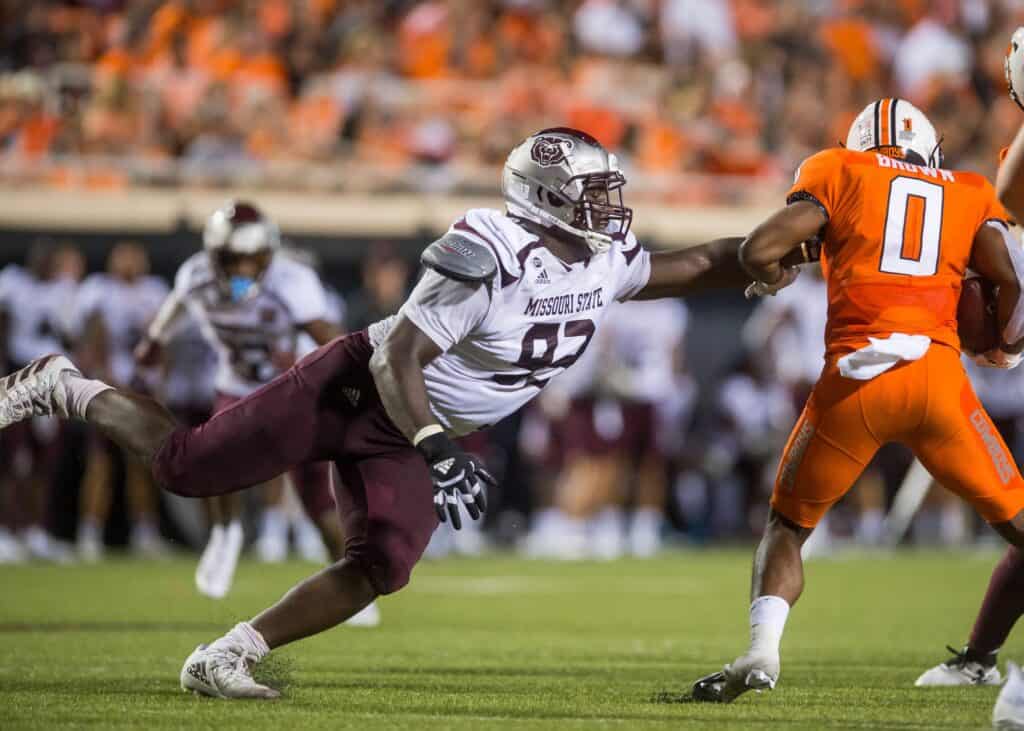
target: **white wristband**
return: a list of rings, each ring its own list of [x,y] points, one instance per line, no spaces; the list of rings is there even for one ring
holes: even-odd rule
[[[419,443],[425,439],[436,434],[443,433],[443,427],[438,424],[431,424],[420,429],[415,435],[412,440],[413,447],[418,446]]]

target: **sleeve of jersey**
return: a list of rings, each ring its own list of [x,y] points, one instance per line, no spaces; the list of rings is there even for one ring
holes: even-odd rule
[[[172,291],[176,295],[183,300],[189,293],[194,285],[194,275],[196,264],[196,257],[192,256],[180,266],[175,275]]]
[[[490,304],[490,297],[486,287],[470,285],[452,280],[436,272],[428,270],[417,284],[401,311],[411,322],[434,342],[442,351],[446,351],[467,337],[486,317]]]
[[[786,201],[788,205],[801,200],[806,200],[818,205],[831,221],[838,205],[841,164],[835,150],[826,150],[807,158],[797,169],[793,185],[787,194]]]
[[[288,305],[296,322],[302,324],[328,318],[327,297],[320,279],[313,270],[304,268],[297,268],[292,279],[284,289],[283,295],[287,298]]]
[[[628,233],[625,240],[619,244],[619,250],[616,254],[617,258],[617,265],[616,270],[619,274],[615,298],[618,302],[624,302],[632,298],[646,286],[650,278],[651,272],[651,262],[650,253],[642,247],[632,233]]]
[[[985,195],[985,204],[983,216],[979,227],[989,222],[993,222],[1008,223],[1013,221],[1012,217],[999,200],[996,194],[994,187],[986,180],[984,185]]]

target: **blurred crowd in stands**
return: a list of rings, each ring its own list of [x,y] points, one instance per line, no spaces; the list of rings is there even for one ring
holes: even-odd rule
[[[429,549],[430,556],[477,553],[489,547],[514,548],[529,556],[571,559],[654,555],[664,546],[750,540],[762,529],[779,454],[823,361],[826,290],[819,273],[807,268],[795,285],[753,307],[740,333],[692,336],[709,303],[669,300],[615,305],[605,326],[577,364],[549,386],[526,411],[466,439],[465,447],[482,455],[500,482],[482,531],[474,522],[458,534],[442,525]],[[211,415],[216,359],[196,327],[182,327],[171,341],[161,366],[147,369],[134,362],[133,349],[169,288],[165,280],[149,273],[147,247],[127,240],[110,245],[105,270],[86,275],[82,255],[71,241],[37,240],[25,261],[0,269],[0,353],[3,373],[45,353],[67,351],[90,374],[156,395],[183,420],[196,424]],[[61,561],[100,559],[113,545],[158,558],[174,548],[200,547],[207,530],[199,502],[159,493],[143,468],[79,424],[36,418],[0,433],[0,563],[34,558]],[[885,512],[910,463],[909,452],[886,448],[816,536],[818,551],[833,545],[883,545]],[[398,310],[417,274],[416,264],[387,243],[379,241],[362,262],[359,287],[334,294],[334,315],[347,331],[356,331]],[[283,560],[291,546],[307,559],[323,559],[323,546],[289,490],[247,491],[247,537],[263,560]],[[1019,459],[1024,456],[1024,370],[971,372],[982,398]],[[963,504],[935,489],[912,528],[911,540],[958,545],[990,536]],[[743,345],[729,366],[698,377],[690,362],[739,338]],[[279,255],[310,261],[309,253],[286,248]]]
[[[1022,0],[444,0],[1,0],[0,5],[0,177],[99,187],[180,182],[214,184],[241,179],[275,185],[334,188],[495,189],[494,171],[512,145],[531,131],[557,123],[584,129],[619,151],[636,189],[669,203],[749,196],[751,178],[779,183],[806,156],[845,137],[849,123],[868,99],[897,94],[923,107],[943,136],[947,162],[990,174],[1020,119],[1004,91],[1002,62],[1010,30],[1024,22]]]

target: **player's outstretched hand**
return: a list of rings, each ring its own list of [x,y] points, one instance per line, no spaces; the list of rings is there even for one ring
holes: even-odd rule
[[[752,282],[745,290],[745,298],[750,299],[760,296],[774,296],[777,292],[793,283],[798,276],[800,271],[798,267],[794,266],[790,266],[782,268],[782,275],[778,281],[773,283],[767,283],[759,281]]]
[[[478,458],[468,455],[445,434],[439,433],[425,438],[417,444],[417,448],[424,457],[429,467],[434,493],[434,505],[439,521],[444,522],[450,517],[454,529],[461,529],[462,523],[459,508],[460,502],[465,508],[472,520],[477,520],[486,510],[486,492],[484,484],[493,487],[497,483]]]

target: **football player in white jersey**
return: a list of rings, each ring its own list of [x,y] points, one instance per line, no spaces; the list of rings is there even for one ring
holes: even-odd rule
[[[64,351],[68,327],[67,313],[71,312],[77,286],[84,271],[84,262],[80,252],[70,245],[39,239],[30,246],[25,268],[13,263],[0,270],[0,314],[3,320],[3,349],[5,357],[15,369],[44,354]],[[13,499],[8,502],[20,516],[20,542],[10,532],[16,526],[0,527],[0,554],[10,559],[33,558],[63,562],[72,559],[71,551],[53,539],[45,528],[45,518],[55,475],[54,470],[62,444],[60,423],[53,419],[36,417],[4,433],[0,442],[0,452],[6,464],[8,488],[13,491]]]
[[[133,350],[168,293],[168,288],[162,279],[149,275],[149,260],[145,249],[135,242],[120,242],[111,249],[107,261],[107,271],[88,276],[78,289],[73,315],[72,331],[77,340],[76,351],[85,371],[121,386],[138,386],[143,380],[133,357]],[[85,472],[82,479],[77,540],[79,556],[88,561],[98,561],[103,555],[102,531],[109,513],[116,444],[95,433],[89,441]],[[126,494],[132,521],[131,548],[139,555],[155,557],[166,553],[158,532],[158,509],[154,486],[147,470],[136,459],[125,459],[124,464]]]
[[[180,676],[185,689],[221,697],[273,698],[280,693],[253,680],[250,668],[275,648],[336,626],[383,594],[403,588],[440,519],[461,527],[461,509],[476,520],[487,506],[483,484],[492,481],[483,465],[457,447],[454,438],[494,423],[522,407],[584,352],[613,301],[681,296],[716,287],[739,287],[748,281],[738,262],[739,236],[679,251],[650,254],[629,233],[632,211],[621,203],[624,178],[614,158],[591,136],[565,127],[535,133],[514,148],[504,167],[502,185],[507,211],[470,210],[422,253],[428,270],[397,315],[320,348],[276,379],[196,429],[184,428],[157,402],[84,377],[66,357],[42,358],[0,381],[0,428],[36,413],[55,413],[91,423],[147,461],[160,485],[179,495],[202,497],[244,489],[305,461],[333,459],[342,477],[334,489],[346,539],[344,558],[291,589],[278,603],[188,656]],[[793,281],[797,269],[786,266],[775,282],[751,285],[761,295]]]
[[[252,204],[236,200],[213,212],[203,232],[203,249],[181,264],[173,288],[138,348],[137,355],[142,362],[153,362],[172,334],[178,319],[187,312],[191,315],[217,353],[215,413],[228,408],[287,369],[296,359],[300,336],[305,335],[320,345],[338,335],[338,327],[328,321],[327,300],[322,284],[313,269],[289,257],[277,255],[281,240],[275,224]],[[226,495],[211,499],[209,507],[213,522],[209,540],[196,570],[196,586],[202,594],[221,599],[229,591],[243,544],[238,495]],[[329,484],[329,464],[295,465],[292,481],[333,556],[341,558],[341,536]],[[277,507],[270,507],[271,519],[263,521],[287,531],[287,526]],[[278,495],[281,486],[273,485]]]

